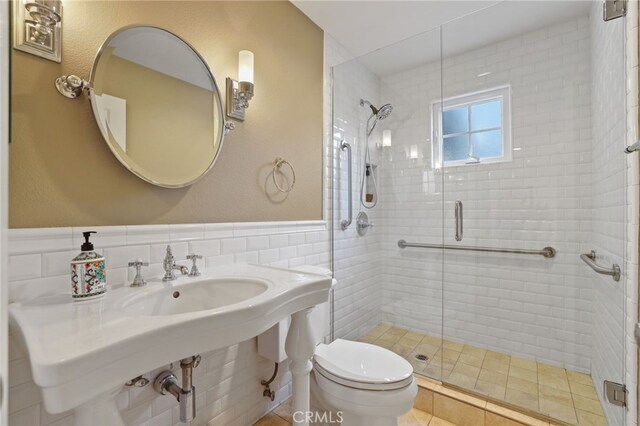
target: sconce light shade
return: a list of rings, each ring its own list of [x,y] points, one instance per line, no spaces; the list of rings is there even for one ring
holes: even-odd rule
[[[254,55],[251,51],[245,50],[241,50],[239,53],[239,57],[238,80],[241,82],[245,82],[254,83]]]
[[[382,147],[389,147],[392,145],[391,136],[391,131],[389,130],[383,130],[382,137]]]
[[[239,51],[238,72],[238,81],[227,77],[227,85],[226,108],[228,117],[243,121],[245,117],[245,111],[249,106],[249,102],[252,98],[254,94],[254,55],[251,51],[245,50]]]
[[[62,5],[61,0],[14,0],[13,14],[14,40],[14,48],[56,62],[61,62]]]
[[[414,144],[410,146],[409,154],[409,158],[414,160],[419,158],[418,146]]]

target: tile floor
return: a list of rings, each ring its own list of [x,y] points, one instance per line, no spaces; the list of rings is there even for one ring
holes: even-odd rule
[[[454,424],[439,418],[435,417],[428,413],[414,408],[408,413],[400,418],[398,422],[398,426],[456,426]],[[254,424],[254,426],[287,426],[292,424],[291,405],[291,398],[283,403],[270,413]]]
[[[402,356],[412,364],[416,373],[422,374],[525,409],[530,410],[573,425],[607,425],[603,412],[590,376],[588,375],[509,355],[450,341],[381,323],[358,340],[373,343],[391,350]],[[429,357],[425,362],[415,358],[419,353]]]

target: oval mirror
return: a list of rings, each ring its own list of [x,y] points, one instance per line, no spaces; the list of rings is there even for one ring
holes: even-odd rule
[[[106,142],[119,161],[140,178],[158,186],[174,188],[190,185],[206,174],[213,165],[222,146],[224,134],[224,119],[221,98],[214,76],[201,56],[187,43],[175,35],[160,28],[145,26],[134,26],[120,29],[111,35],[100,48],[93,65],[89,85],[91,103],[97,123]]]

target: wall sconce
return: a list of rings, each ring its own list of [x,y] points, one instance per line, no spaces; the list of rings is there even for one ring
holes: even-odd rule
[[[383,130],[382,135],[382,147],[391,147],[392,143],[391,138],[391,130]]]
[[[252,98],[254,94],[254,55],[251,51],[241,50],[239,54],[238,81],[227,77],[226,82],[227,89],[226,104],[227,116],[244,122],[245,115],[245,111],[249,106],[249,102]]]
[[[418,146],[414,144],[415,145],[411,145],[409,149],[409,159],[416,160],[419,158],[419,153]]]
[[[13,6],[14,48],[55,62],[61,63],[62,5],[61,0],[15,0]]]

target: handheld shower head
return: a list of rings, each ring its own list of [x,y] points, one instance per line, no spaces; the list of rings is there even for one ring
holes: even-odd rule
[[[390,104],[385,104],[378,110],[375,113],[378,120],[382,120],[386,118],[391,114],[393,110],[393,106]]]
[[[383,105],[379,108],[376,108],[371,102],[367,100],[361,99],[359,104],[362,106],[368,105],[371,110],[373,115],[379,120],[383,120],[389,116],[393,110],[393,106],[388,103]]]
[[[361,99],[359,104],[362,106],[368,105],[372,112],[372,116],[369,118],[368,123],[373,118],[375,118],[372,124],[367,126],[368,130],[366,135],[370,135],[379,120],[383,120],[391,114],[393,110],[393,106],[388,103],[383,105],[379,108],[377,108],[367,100]]]
[[[360,106],[368,105],[372,113],[368,118],[366,124],[366,132],[364,142],[364,172],[362,175],[362,181],[360,191],[361,205],[367,209],[374,208],[377,204],[378,199],[376,178],[374,170],[371,166],[371,162],[369,148],[369,137],[375,128],[378,121],[383,120],[389,116],[393,110],[393,106],[388,103],[383,105],[378,109],[370,102],[360,98]],[[373,192],[369,192],[369,178],[371,178],[373,188]],[[366,202],[364,196],[365,186],[367,187]]]

